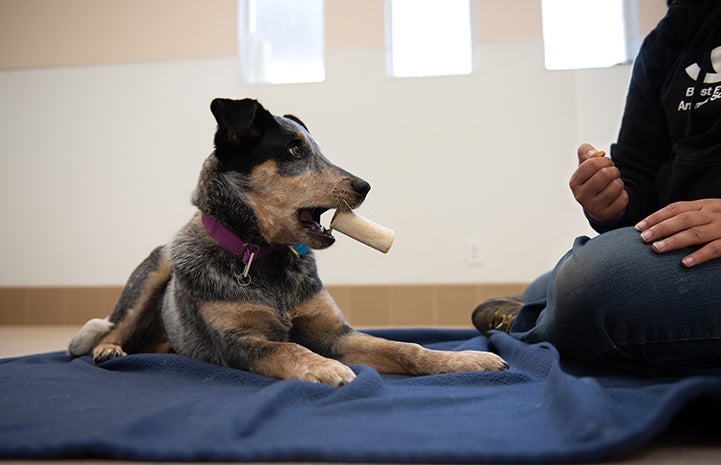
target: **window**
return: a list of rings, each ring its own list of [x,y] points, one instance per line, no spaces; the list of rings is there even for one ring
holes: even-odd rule
[[[387,66],[390,75],[397,77],[410,77],[470,74],[472,70],[471,10],[469,0],[386,0],[387,42]]]
[[[324,80],[324,54],[323,0],[238,0],[239,49],[241,72],[245,81],[252,83],[274,83],[319,82]]]
[[[546,69],[565,69],[607,67],[632,61],[638,49],[639,37],[636,0],[542,0],[543,33]]]

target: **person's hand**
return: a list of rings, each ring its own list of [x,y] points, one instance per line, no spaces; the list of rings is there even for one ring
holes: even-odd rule
[[[682,259],[682,265],[688,268],[721,257],[721,199],[703,199],[694,201],[677,202],[669,205],[650,215],[638,223],[635,227],[641,234],[642,240],[646,243],[651,243],[653,251],[660,253],[676,250],[686,247],[699,245],[703,246]]]
[[[575,198],[587,214],[594,220],[601,223],[612,223],[618,221],[624,213],[629,201],[628,195],[626,191],[618,169],[610,158],[605,157],[603,152],[599,152],[589,144],[582,144],[578,149],[578,156],[579,166],[571,177],[569,184]]]

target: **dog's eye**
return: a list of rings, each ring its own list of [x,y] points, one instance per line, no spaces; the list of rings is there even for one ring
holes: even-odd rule
[[[288,152],[295,158],[299,158],[303,156],[302,148],[297,144],[293,144],[288,148]]]

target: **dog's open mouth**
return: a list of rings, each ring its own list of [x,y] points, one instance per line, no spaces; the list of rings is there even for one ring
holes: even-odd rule
[[[320,224],[322,214],[329,210],[329,208],[321,207],[315,207],[311,208],[306,208],[298,210],[298,217],[301,224],[312,236],[318,238],[324,243],[333,242],[332,230],[326,228]]]

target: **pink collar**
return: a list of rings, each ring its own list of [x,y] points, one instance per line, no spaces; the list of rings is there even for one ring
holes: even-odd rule
[[[222,246],[227,250],[241,258],[243,264],[246,265],[251,261],[251,255],[255,259],[266,257],[273,251],[273,247],[266,243],[262,243],[259,245],[247,243],[212,217],[202,214],[202,222],[206,232]]]

